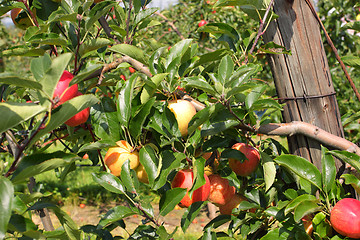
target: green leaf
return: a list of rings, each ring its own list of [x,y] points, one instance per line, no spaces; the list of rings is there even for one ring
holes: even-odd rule
[[[317,204],[317,202],[313,201],[303,201],[295,208],[294,213],[294,218],[295,222],[297,222],[307,215],[311,214],[320,210],[322,207]]]
[[[315,203],[318,203],[319,201],[315,196],[308,194],[304,194],[297,197],[289,202],[285,209],[285,215],[286,215],[292,211],[299,205],[303,202],[307,202],[311,201]]]
[[[32,57],[43,56],[44,55],[46,51],[44,49],[40,48],[31,48],[23,46],[18,46],[2,51],[2,55],[5,56],[17,56],[28,57]]]
[[[265,191],[268,191],[271,187],[275,181],[276,175],[276,168],[274,162],[269,155],[264,152],[260,152],[261,158],[263,163],[262,164],[262,165],[264,172],[265,187]]]
[[[159,214],[162,216],[166,216],[169,212],[173,210],[177,204],[181,201],[186,194],[187,193],[187,189],[179,188],[173,188],[175,189],[171,189],[165,192],[166,193],[162,196],[161,197],[159,205],[160,210]]]
[[[149,17],[154,13],[160,9],[157,8],[146,8],[144,9],[137,14],[134,22],[134,25],[138,25],[139,23],[143,21],[147,18]]]
[[[230,78],[234,70],[234,63],[229,55],[226,55],[221,59],[218,70],[218,74],[220,82],[224,87],[225,85],[225,84]]]
[[[200,89],[207,93],[211,94],[213,96],[217,96],[219,95],[213,87],[206,81],[204,77],[200,75],[201,76],[196,76],[184,78],[184,82],[185,80],[187,82],[187,86],[190,86],[195,88]]]
[[[128,207],[124,206],[116,206],[108,211],[101,219],[98,224],[98,228],[99,227],[103,228],[122,219],[133,215],[138,214],[138,212],[134,212],[133,210]]]
[[[218,215],[209,222],[208,222],[204,228],[204,229],[211,228],[217,228],[222,225],[230,221],[231,221],[231,216],[229,215]]]
[[[353,167],[359,172],[360,172],[360,156],[356,155],[358,154],[347,152],[349,151],[344,151],[332,150],[334,151],[329,151],[329,153],[338,158],[344,161],[349,164]]]
[[[0,218],[0,239],[4,239],[7,231],[7,227],[11,217],[12,205],[12,203],[14,195],[14,187],[10,180],[4,177],[0,176],[0,213],[1,211]]]
[[[92,122],[96,136],[104,140],[114,141],[115,140],[122,139],[122,134],[121,136],[122,130],[118,118],[116,110],[116,106],[111,98],[103,97],[99,103],[95,105],[91,108]]]
[[[39,33],[41,34],[37,34],[28,39],[28,43],[29,42],[33,44],[38,44],[51,45],[55,45],[66,46],[67,44],[67,40],[60,37],[60,35],[53,33]]]
[[[344,64],[349,66],[356,67],[359,69],[360,67],[360,57],[356,56],[355,56],[349,55],[351,56],[345,56],[340,59],[344,62]]]
[[[267,86],[261,84],[252,89],[252,90],[246,97],[245,104],[248,109],[250,109],[252,107],[253,103],[255,103],[263,94]]]
[[[63,72],[70,61],[72,57],[72,53],[65,53],[61,55],[52,60],[51,66],[46,69],[43,69],[43,73],[41,74],[41,78],[37,79],[42,86],[43,86],[42,91],[48,99],[52,99],[53,94],[56,86]],[[31,69],[35,76],[36,72],[41,71],[41,69],[36,69],[39,67],[39,63],[43,66],[48,64],[48,56],[45,56],[38,59],[33,60],[31,63]]]
[[[145,54],[142,49],[138,48],[135,46],[127,44],[118,44],[113,46],[108,50],[128,56],[144,64],[147,64],[147,58],[145,55]]]
[[[206,123],[202,126],[201,131],[201,136],[204,137],[208,136],[215,135],[224,131],[235,126],[239,125],[239,122],[236,120],[230,119],[221,122],[217,122],[208,124]]]
[[[125,194],[125,189],[121,182],[119,178],[118,178],[112,174],[105,172],[99,172],[97,173],[92,173],[93,178],[95,182],[96,182],[106,189],[106,190],[119,194]]]
[[[200,158],[193,161],[194,169],[193,167],[194,180],[193,184],[190,190],[189,191],[189,196],[191,197],[194,191],[201,187],[201,186],[205,185],[206,182],[204,174],[205,162],[207,161],[203,158]]]
[[[175,59],[180,58],[185,54],[189,47],[192,42],[192,39],[184,39],[177,43],[173,46],[171,47],[168,58],[166,60],[165,67],[168,68],[170,64],[177,60]]]
[[[34,239],[44,239],[44,237],[40,231],[36,231],[38,230],[37,226],[32,220],[32,219],[22,216],[24,215],[12,214],[8,227],[8,231],[12,231],[20,233],[25,236]]]
[[[154,186],[154,182],[157,177],[159,173],[158,168],[159,164],[159,160],[154,150],[150,145],[146,145],[140,149],[139,154],[140,163],[144,166],[146,173],[147,173],[150,186]]]
[[[260,110],[269,109],[273,108],[281,111],[282,110],[282,106],[276,101],[272,99],[258,99],[260,100],[256,100],[252,105],[250,109],[250,111],[256,111]]]
[[[18,75],[14,73],[0,73],[0,82],[5,84],[17,86],[26,88],[42,90],[42,85],[35,81],[28,79],[23,78]]]
[[[27,156],[22,159],[13,175],[11,181],[16,184],[28,179],[30,177],[35,176],[44,172],[61,167],[68,165],[75,160],[78,156],[74,154],[69,153],[65,153],[61,151],[59,151],[52,153],[43,153],[35,154]]]
[[[124,88],[120,91],[118,98],[118,119],[120,123],[121,124],[126,127],[128,127],[130,118],[131,118],[131,103],[133,98],[134,88],[136,78],[136,74],[134,74],[125,84]]]
[[[39,105],[32,103],[14,103],[2,102],[4,103],[0,103],[0,111],[2,115],[0,123],[0,133],[6,131],[6,130],[16,126],[25,121],[41,113],[46,111],[46,108],[40,105]]]
[[[184,153],[175,153],[171,151],[167,150],[160,152],[160,161],[159,166],[161,166],[160,174],[159,175],[156,179],[154,183],[153,190],[156,190],[162,187],[163,187],[167,180],[167,178],[169,174],[172,170],[177,168],[181,166],[181,161],[187,157]]]
[[[99,141],[92,143],[87,143],[82,146],[78,151],[79,152],[84,152],[96,150],[101,149],[107,149],[107,148],[116,146],[116,142],[115,142],[111,140],[99,140]]]
[[[120,177],[123,184],[127,191],[132,193],[136,193],[137,191],[137,190],[134,183],[131,172],[130,165],[130,161],[128,158],[123,164],[121,168],[121,170]]]
[[[336,170],[335,161],[331,154],[326,151],[328,151],[325,147],[321,146],[322,168],[322,179],[323,189],[327,194],[330,190],[331,192],[332,187],[335,183],[336,174]]]
[[[207,63],[220,60],[221,58],[230,53],[231,52],[227,49],[220,49],[201,55],[199,59],[193,67],[202,66]]]
[[[91,10],[88,16],[85,26],[86,31],[89,31],[90,27],[91,29],[95,23],[101,16],[105,16],[109,11],[111,8],[116,6],[116,3],[114,2],[104,1],[106,2],[100,2],[96,4],[95,5]]]
[[[132,136],[136,139],[139,137],[142,132],[143,128],[143,126],[155,102],[155,98],[152,98],[144,104],[139,111],[133,118],[130,123],[129,130]]]
[[[157,74],[152,77],[151,80],[152,81],[145,81],[145,85],[144,86],[140,97],[141,101],[142,104],[146,103],[153,96],[161,82],[162,81],[163,81],[168,74],[169,73],[160,73],[162,74]]]
[[[200,212],[205,205],[207,203],[203,202],[195,202],[188,208],[187,208],[183,215],[181,219],[181,227],[184,233],[185,233],[189,226],[196,217]]]
[[[345,180],[345,184],[351,184],[351,186],[355,189],[358,194],[360,194],[360,179],[359,179],[355,176],[351,174],[344,174],[340,177],[343,178]]]
[[[80,55],[82,56],[87,53],[109,45],[112,44],[112,41],[108,39],[104,38],[98,38],[94,39],[88,39],[80,46],[79,51]]]
[[[305,159],[301,157],[293,155],[286,154],[278,156],[274,160],[275,162],[280,165],[293,172],[301,178],[309,182],[319,189],[321,189],[322,184],[321,179],[321,174],[317,168],[315,166]]]

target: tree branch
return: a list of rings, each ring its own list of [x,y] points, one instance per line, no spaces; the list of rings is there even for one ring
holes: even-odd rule
[[[268,135],[289,136],[296,134],[301,134],[318,141],[323,144],[337,149],[344,150],[354,153],[360,156],[360,148],[355,144],[345,139],[338,136],[332,134],[320,128],[308,123],[304,122],[296,121],[288,123],[272,123],[263,125],[256,131],[259,133]]]
[[[164,19],[171,27],[178,35],[183,41],[185,38],[180,32],[176,26],[170,21],[169,20],[167,17],[160,13],[159,12],[155,12],[155,14]]]

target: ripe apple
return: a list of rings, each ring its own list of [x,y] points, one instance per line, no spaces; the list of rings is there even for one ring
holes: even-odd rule
[[[346,237],[353,238],[357,239],[360,238],[360,201],[352,198],[344,198],[335,204],[334,208],[331,210],[330,217],[330,221],[334,229],[340,234]]]
[[[145,183],[149,183],[148,176],[143,165],[141,164],[139,164],[139,165],[135,170],[138,178],[140,182]]]
[[[120,75],[120,78],[125,81],[126,81],[126,77],[124,75]]]
[[[113,175],[118,176],[120,176],[121,170],[121,168],[124,162],[128,159],[129,159],[130,163],[130,167],[131,169],[135,169],[138,167],[139,163],[139,155],[138,151],[133,149],[128,142],[124,140],[119,140],[121,141],[116,142],[117,146],[109,148],[104,158],[104,161],[107,166]]]
[[[218,206],[224,205],[230,201],[233,196],[234,196],[236,191],[235,187],[230,185],[228,180],[224,178],[217,174],[213,174],[209,176],[210,184],[210,194],[208,198],[208,200]]]
[[[210,193],[210,182],[208,177],[204,174],[205,179],[206,183],[202,186],[194,191],[191,199],[188,193],[184,196],[184,198],[180,201],[179,206],[184,207],[189,207],[192,203],[200,201],[205,201],[207,200]],[[172,182],[172,188],[186,188],[188,192],[191,188],[193,184],[194,178],[193,170],[189,169],[185,169],[178,171]]]
[[[226,215],[231,215],[234,208],[237,208],[242,201],[247,201],[247,199],[243,196],[239,194],[234,194],[231,199],[227,202],[226,201],[225,205],[220,205],[219,208],[221,214]]]
[[[180,132],[183,137],[187,136],[188,132],[188,125],[192,118],[196,113],[196,109],[195,108],[189,101],[185,100],[173,100],[168,102],[168,107],[174,114],[177,121]]]
[[[27,29],[28,27],[33,26],[33,23],[27,14],[26,11],[20,8],[15,8],[11,10],[10,15],[13,22],[15,26],[23,30]],[[35,14],[35,11],[32,12]]]
[[[72,79],[73,79],[73,75],[69,72],[65,70],[60,78],[60,79],[55,88],[53,96],[53,99],[58,98],[58,103],[54,106],[56,107],[65,102],[77,96],[78,92],[78,86],[79,85],[75,84],[69,87],[69,85]]]
[[[235,149],[240,151],[245,155],[246,159],[242,162],[238,160],[233,158],[229,158],[229,165],[232,170],[238,175],[243,176],[247,176],[254,172],[258,166],[260,161],[260,155],[257,149],[251,146],[244,143],[237,143],[232,146],[232,149]]]
[[[201,20],[198,24],[199,27],[201,27],[207,24],[207,21],[205,20]]]
[[[74,127],[86,122],[89,117],[90,113],[90,108],[86,108],[76,114],[65,122],[65,124],[69,126]],[[83,95],[82,93],[78,91],[75,97],[78,96]]]
[[[130,73],[134,73],[136,71],[133,67],[129,67],[129,69]]]

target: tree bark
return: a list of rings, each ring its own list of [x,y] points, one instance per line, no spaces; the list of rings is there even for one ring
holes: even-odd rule
[[[291,55],[282,54],[278,55],[268,55],[269,63],[273,75],[278,96],[286,105],[283,112],[284,121],[288,123],[294,121],[303,121],[314,125],[337,136],[342,137],[344,136],[340,115],[329,68],[321,37],[319,25],[317,21],[304,0],[275,0],[274,12],[280,17],[271,23],[263,36],[265,42],[274,42],[285,47],[286,49],[291,50]],[[288,137],[289,149],[291,153],[301,156],[309,160],[319,169],[321,169],[321,147],[319,142],[302,135],[294,135]],[[336,159],[336,166],[338,170],[344,164]]]

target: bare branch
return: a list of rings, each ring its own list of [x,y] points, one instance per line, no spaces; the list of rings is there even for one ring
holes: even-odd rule
[[[301,134],[318,141],[323,144],[337,149],[344,150],[360,155],[360,148],[355,144],[345,139],[338,136],[332,134],[311,124],[304,122],[296,121],[288,123],[272,123],[263,125],[259,128],[257,132],[263,134],[269,135],[290,136],[296,134]]]

